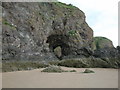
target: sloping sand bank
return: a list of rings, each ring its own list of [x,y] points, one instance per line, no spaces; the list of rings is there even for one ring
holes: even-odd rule
[[[91,69],[95,71],[95,73],[88,73],[90,74],[81,73],[86,69],[84,68],[71,68],[61,67],[65,70],[68,70],[73,69],[77,70],[77,72],[73,72],[55,73],[47,73],[39,72],[43,69],[39,69],[28,71],[22,71],[12,72],[2,73],[2,77],[3,81],[2,84],[3,88],[118,88],[118,70],[116,69],[109,69],[93,68]]]

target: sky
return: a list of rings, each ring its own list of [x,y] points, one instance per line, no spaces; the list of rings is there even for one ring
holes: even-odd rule
[[[113,44],[115,47],[118,46],[118,1],[120,0],[59,0],[59,1],[64,3],[71,4],[77,7],[84,12],[86,17],[86,21],[91,28],[92,28],[94,32],[94,36],[101,36],[106,37],[111,40],[112,40]]]

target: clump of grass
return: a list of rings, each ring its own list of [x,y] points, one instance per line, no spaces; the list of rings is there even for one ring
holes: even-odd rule
[[[70,35],[74,36],[77,32],[75,30],[71,30],[67,33]]]
[[[14,29],[16,29],[16,27],[7,21],[5,20],[3,20],[3,24],[4,24]]]
[[[73,9],[76,8],[76,7],[71,4],[68,4],[68,5],[64,3],[59,2],[55,2],[55,4],[61,7]]]
[[[86,70],[82,73],[96,73],[94,71],[89,69],[84,69]]]
[[[41,71],[42,72],[46,72],[53,73],[51,72],[57,73],[66,72],[63,70],[58,66],[50,66]]]

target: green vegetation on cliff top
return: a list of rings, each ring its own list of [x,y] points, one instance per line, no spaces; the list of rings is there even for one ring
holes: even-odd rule
[[[71,4],[68,4],[68,5],[64,3],[60,2],[55,2],[55,4],[61,7],[68,8],[77,8]]]
[[[96,50],[94,49],[99,49],[109,47],[114,47],[112,43],[112,41],[105,37],[94,37],[93,40],[93,49]]]

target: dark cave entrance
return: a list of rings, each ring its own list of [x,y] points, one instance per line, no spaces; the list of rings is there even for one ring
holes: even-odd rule
[[[68,44],[67,46],[68,38],[62,35],[50,35],[47,39],[46,43],[49,43],[49,47],[52,52],[54,52],[54,54],[58,57],[56,58],[62,59],[63,56],[67,56],[70,52],[70,49]]]

